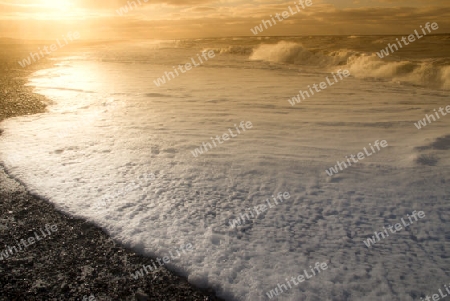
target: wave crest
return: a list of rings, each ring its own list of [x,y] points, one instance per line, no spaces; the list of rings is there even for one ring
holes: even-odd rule
[[[388,59],[381,59],[374,53],[363,53],[346,49],[329,52],[309,50],[300,44],[292,42],[281,41],[276,44],[261,44],[254,49],[249,59],[281,64],[289,64],[309,66],[324,68],[328,71],[336,66],[345,67],[349,70],[354,77],[366,79],[389,80],[396,82],[414,84],[434,88],[450,90],[450,66],[449,62],[439,61],[420,61],[416,62],[405,60],[395,60],[391,57]]]
[[[354,52],[345,49],[333,52],[327,55],[321,52],[315,52],[307,49],[300,44],[292,42],[282,41],[276,44],[264,44],[260,45],[255,49],[250,57],[250,60],[257,60],[266,61],[274,63],[280,63],[300,65],[307,65],[324,67],[331,65],[341,65],[345,64],[348,58],[354,54]]]
[[[203,51],[207,51],[212,50],[216,53],[222,54],[226,54],[245,55],[249,55],[252,53],[253,49],[253,47],[251,46],[228,46],[230,47],[212,48],[208,48],[201,50]]]
[[[372,78],[388,80],[396,82],[413,84],[433,88],[450,90],[450,65],[442,65],[442,63],[438,61],[434,62],[430,61],[423,62],[401,61],[389,61],[380,59],[377,55],[372,54],[370,55],[362,55],[349,58],[347,65],[352,75],[358,78]]]

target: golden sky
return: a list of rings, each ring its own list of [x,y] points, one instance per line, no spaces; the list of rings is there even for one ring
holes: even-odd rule
[[[250,29],[260,24],[262,19],[269,19],[271,15],[285,11],[290,6],[295,9],[295,0],[289,2],[272,0],[221,0],[217,1],[207,0],[41,0],[0,0],[0,37],[36,40],[40,39],[53,40],[70,31],[80,33],[81,39],[136,39],[151,38],[160,39],[235,36],[253,36]],[[333,35],[337,34],[348,35],[377,34],[408,34],[428,22],[437,22],[440,28],[435,33],[450,33],[450,0],[311,0],[313,5],[264,31],[261,35]],[[117,11],[122,7],[134,1],[138,6],[120,16]]]

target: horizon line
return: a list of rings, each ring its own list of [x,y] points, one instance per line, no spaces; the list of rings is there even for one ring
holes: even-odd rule
[[[181,40],[204,39],[233,38],[276,38],[280,38],[287,37],[285,38],[300,37],[308,37],[335,36],[339,37],[350,36],[359,36],[363,37],[378,36],[401,36],[408,35],[411,33],[406,33],[404,34],[326,34],[328,35],[322,34],[298,35],[274,35],[264,36],[244,35],[222,36],[197,37],[185,38],[138,38],[106,39],[99,38],[97,39],[79,39],[74,43],[87,42],[108,42],[131,41],[154,40]],[[20,38],[0,37],[0,41],[3,40],[8,40],[20,42],[51,42],[56,40],[54,39],[47,39],[43,40],[39,39],[24,39]],[[439,33],[429,34],[426,36],[431,36],[450,35],[450,31],[449,33]]]

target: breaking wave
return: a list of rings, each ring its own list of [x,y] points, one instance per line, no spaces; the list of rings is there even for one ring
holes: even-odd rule
[[[280,63],[300,65],[306,65],[324,67],[331,65],[344,65],[348,58],[354,54],[354,52],[347,50],[332,52],[330,54],[326,55],[320,52],[314,52],[305,48],[301,44],[282,41],[276,44],[263,44],[258,46],[253,52],[250,57],[250,60],[257,60],[266,61],[274,63]]]
[[[406,84],[411,84],[434,88],[450,90],[450,62],[443,60],[416,61],[387,59],[381,59],[374,53],[363,53],[346,49],[327,52],[307,49],[299,43],[281,41],[276,44],[263,44],[256,47],[248,59],[252,60],[263,61],[280,64],[290,64],[314,67],[318,67],[329,71],[338,66],[342,68],[344,67],[350,70],[352,76],[359,78],[391,81]]]
[[[215,53],[224,54],[243,55],[250,55],[253,51],[253,46],[227,46],[229,47],[210,48],[206,48],[201,51],[215,50],[214,51]]]
[[[385,61],[381,59],[375,54],[368,55],[363,55],[349,58],[347,65],[352,75],[358,78],[369,78],[389,80],[400,83],[406,83],[440,89],[450,90],[450,66],[439,60],[435,61],[428,61],[416,62],[404,60],[402,61]]]

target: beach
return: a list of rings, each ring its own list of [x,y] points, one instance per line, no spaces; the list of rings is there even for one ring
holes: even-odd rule
[[[161,266],[145,276],[134,280],[131,274],[145,265],[149,265],[156,257],[144,256],[130,250],[111,238],[104,230],[85,220],[64,214],[48,201],[28,191],[24,185],[8,173],[0,163],[0,231],[1,251],[11,249],[0,262],[0,301],[37,300],[92,300],[92,296],[97,300],[220,300],[212,290],[195,288],[185,278]],[[41,95],[32,93],[33,87],[24,86],[30,73],[52,65],[47,59],[25,69],[19,66],[17,61],[27,53],[35,45],[2,45],[0,64],[0,121],[11,117],[43,113],[50,101]],[[58,230],[48,235],[45,225],[56,225]],[[25,239],[26,243],[19,243],[20,239]]]
[[[59,272],[69,270],[67,279],[75,278],[74,295],[118,300],[133,298],[140,287],[153,300],[159,300],[147,287],[162,277],[154,276],[166,267],[187,279],[184,285],[201,296],[213,294],[196,290],[187,284],[212,289],[218,297],[228,301],[263,301],[273,297],[286,301],[336,300],[341,301],[414,301],[441,288],[448,273],[449,206],[450,144],[448,106],[450,40],[448,35],[428,35],[383,59],[375,54],[398,36],[338,36],[238,37],[172,40],[147,40],[84,44],[73,48],[67,47],[30,66],[32,72],[13,78],[27,78],[35,93],[45,98],[46,111],[4,119],[1,124],[0,157],[9,175],[23,184],[27,191],[80,225],[67,224],[48,214],[11,234],[0,249],[0,255],[12,248],[7,261],[27,255],[34,249],[45,248],[28,263],[34,265],[42,258],[63,265],[53,269],[45,281],[30,281],[32,288],[53,284],[60,290]],[[176,67],[212,50],[215,56],[176,77]],[[177,281],[158,282],[170,292]],[[171,78],[162,85],[156,84],[163,74]],[[102,230],[92,239],[90,226]],[[142,261],[134,260],[133,252],[144,255]],[[320,272],[314,268],[317,263],[327,265]],[[74,255],[67,255],[62,246],[68,246]],[[425,217],[416,222],[413,216],[423,213]],[[66,267],[60,258],[70,257]],[[102,255],[94,260],[89,257],[93,253]],[[45,257],[49,247],[55,255]],[[87,243],[74,244],[84,237]]]
[[[450,272],[450,2],[390,0],[291,1],[67,0],[0,0],[0,301],[19,300],[115,300],[331,301],[436,301],[448,297]]]

